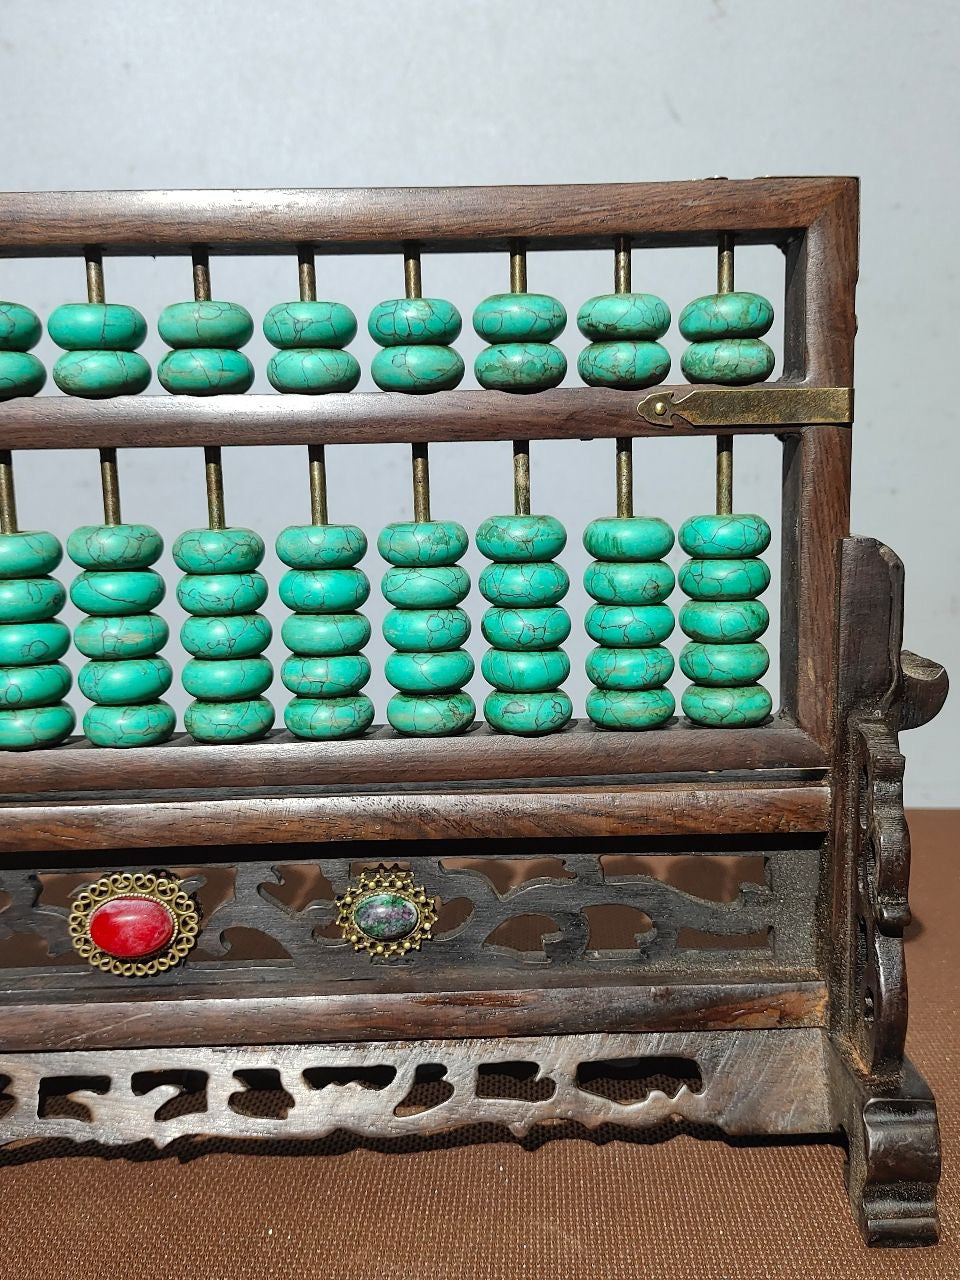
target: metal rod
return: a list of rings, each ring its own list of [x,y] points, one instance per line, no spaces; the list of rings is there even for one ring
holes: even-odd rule
[[[325,525],[328,521],[328,510],[324,445],[320,444],[308,445],[308,460],[311,520],[312,525]],[[301,250],[298,255],[299,292],[301,301],[316,301],[316,273],[314,255],[310,250]]]
[[[527,289],[527,278],[526,253],[521,244],[517,243],[510,251],[510,292],[515,293],[525,293]]]
[[[298,255],[299,287],[301,301],[316,301],[316,275],[314,255],[310,250],[301,250]]]
[[[18,530],[12,454],[10,450],[0,450],[0,534],[15,534]]]
[[[733,509],[733,435],[717,435],[716,440],[716,514],[731,514]],[[734,259],[733,238],[730,233],[724,233],[719,236],[717,268],[717,290],[720,294],[732,292],[734,288]]]
[[[617,517],[628,518],[634,515],[633,494],[633,437],[616,437],[616,487]],[[621,235],[615,239],[614,272],[614,289],[616,293],[628,293],[631,289],[631,242],[629,237]]]
[[[405,297],[410,298],[420,298],[422,294],[421,261],[419,252],[414,246],[407,246],[404,251],[404,263]]]
[[[209,256],[206,252],[197,251],[192,256],[194,298],[198,301],[211,301],[211,291],[209,261]]]
[[[104,523],[111,526],[121,524],[120,491],[116,448],[108,447],[99,449],[99,455]],[[101,304],[105,303],[105,290],[102,259],[100,252],[87,252],[85,261],[87,294],[89,303]]]
[[[529,444],[529,440],[513,440],[513,467],[514,511],[516,515],[529,515],[531,510]],[[510,251],[510,293],[525,293],[527,289],[527,271],[526,252],[521,241],[516,241]]]
[[[225,529],[225,518],[222,464],[222,451],[219,445],[204,446],[205,481],[208,516],[208,524],[211,529]],[[201,250],[192,254],[192,265],[194,297],[196,301],[209,301],[211,297],[211,289],[209,263],[209,255]]]
[[[103,276],[102,257],[99,253],[93,252],[86,255],[86,275],[88,302],[102,304],[105,300],[104,280]]]
[[[430,522],[430,482],[428,446],[425,441],[411,445],[414,518],[418,523]],[[420,252],[415,246],[409,245],[404,248],[404,274],[405,294],[406,298],[420,298],[422,294],[422,281]]]
[[[628,293],[631,289],[631,242],[630,237],[621,235],[616,237],[615,244],[614,279],[614,289],[616,293]]]

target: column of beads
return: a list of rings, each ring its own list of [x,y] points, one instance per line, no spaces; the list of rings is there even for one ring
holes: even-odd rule
[[[567,365],[564,353],[552,343],[564,329],[568,317],[560,300],[544,294],[525,292],[525,278],[515,291],[491,295],[478,304],[472,317],[476,334],[491,344],[477,355],[474,367],[476,379],[484,388],[518,393],[537,392],[557,386],[565,376]]]
[[[46,372],[42,362],[30,352],[42,336],[42,326],[38,316],[29,308],[17,303],[0,301],[0,401],[36,395],[46,383]]]

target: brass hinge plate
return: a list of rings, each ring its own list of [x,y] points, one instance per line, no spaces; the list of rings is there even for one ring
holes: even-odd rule
[[[853,418],[853,389],[849,387],[709,387],[694,388],[678,397],[675,391],[652,392],[637,404],[637,414],[649,424],[667,428],[679,425],[711,427],[722,426],[784,426],[814,424],[849,424]]]

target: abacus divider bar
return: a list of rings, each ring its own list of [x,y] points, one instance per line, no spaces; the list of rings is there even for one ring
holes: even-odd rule
[[[225,517],[221,446],[204,446],[205,482],[208,516],[208,526],[212,529],[221,529],[225,527]],[[194,297],[195,301],[211,301],[211,293],[209,256],[205,251],[197,250],[192,253],[192,269]]]
[[[9,449],[0,449],[0,534],[14,534],[18,532],[18,527],[12,453]]]
[[[413,489],[414,518],[417,523],[430,522],[430,487],[428,446],[426,442],[411,444],[412,485]],[[422,297],[422,277],[420,253],[416,245],[404,245],[404,274],[405,296],[411,299]]]
[[[616,482],[617,514],[618,518],[628,518],[634,515],[633,496],[633,442],[631,437],[616,437]],[[629,236],[621,235],[615,239],[614,266],[614,293],[628,293],[631,289],[631,241]]]
[[[328,511],[324,446],[320,444],[308,445],[308,460],[311,522],[314,526],[325,525],[328,521]],[[298,272],[300,301],[316,302],[316,273],[314,253],[308,249],[301,249],[298,253]]]
[[[529,440],[513,440],[513,451],[514,514],[519,515],[530,515],[530,483]],[[527,276],[526,251],[521,241],[517,241],[512,244],[510,252],[510,293],[525,293],[527,289]]]
[[[106,447],[99,450],[99,455],[104,521],[106,525],[114,526],[121,523],[119,479],[116,447]],[[105,303],[105,291],[102,260],[102,256],[99,251],[89,250],[85,256],[86,283],[88,303],[101,304]]]
[[[722,515],[731,514],[733,509],[733,435],[717,435],[716,440],[716,513]],[[717,292],[721,294],[732,292],[734,288],[734,261],[733,236],[729,233],[724,233],[719,236],[717,266]]]

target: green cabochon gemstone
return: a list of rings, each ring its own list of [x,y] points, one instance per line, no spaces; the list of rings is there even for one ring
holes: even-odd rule
[[[150,366],[144,358],[135,352],[115,351],[79,350],[67,352],[57,360],[53,368],[54,382],[65,394],[94,399],[139,394],[148,386],[151,376]]]
[[[370,639],[371,629],[368,619],[360,612],[322,615],[292,615],[283,620],[281,634],[284,643],[294,654],[319,657],[358,653]]]
[[[588,716],[594,724],[607,729],[638,730],[653,728],[670,719],[675,710],[675,698],[669,690],[662,688],[632,691],[616,689],[594,688],[588,693],[585,706]]]
[[[400,692],[412,694],[428,693],[442,693],[460,690],[474,675],[474,660],[466,650],[458,648],[453,650],[436,652],[420,651],[396,652],[389,655],[385,665],[386,680]]]
[[[763,603],[757,600],[740,601],[720,601],[714,602],[688,601],[681,608],[679,616],[681,628],[691,639],[705,643],[735,644],[751,641],[763,634],[769,623],[769,614]]]
[[[46,380],[46,371],[40,360],[30,353],[0,350],[0,401],[20,397],[33,396],[42,389]]]
[[[630,517],[626,518],[605,518],[592,521],[585,529],[583,535],[583,545],[588,552],[598,560],[630,562],[637,561],[658,561],[672,549],[674,542],[674,534],[671,526],[658,517]]]
[[[109,706],[95,705],[88,708],[83,719],[83,732],[94,745],[118,749],[148,746],[165,741],[172,736],[176,723],[176,716],[170,705],[162,701],[131,706]]]
[[[512,392],[536,392],[557,386],[565,376],[567,365],[566,357],[560,349],[547,343],[510,343],[485,348],[476,356],[473,372],[481,386],[490,389]]]
[[[486,558],[496,562],[511,563],[552,560],[565,548],[567,535],[563,525],[552,516],[527,515],[503,515],[488,518],[478,527],[475,537],[477,547]]]
[[[714,687],[741,686],[754,683],[764,675],[769,665],[769,656],[763,644],[752,642],[733,644],[708,644],[692,642],[686,644],[681,651],[679,661],[682,672],[696,684]]]
[[[24,750],[55,745],[65,739],[72,731],[76,722],[75,712],[68,705],[62,703],[40,707],[0,711],[0,749]]]
[[[469,694],[461,691],[447,694],[423,695],[394,694],[388,702],[386,712],[388,722],[397,732],[413,736],[446,736],[462,732],[474,722],[476,715],[476,706]]]
[[[629,390],[641,389],[662,382],[669,373],[671,362],[670,354],[659,343],[619,341],[595,343],[585,348],[578,357],[578,372],[582,380],[590,386],[619,388]]]
[[[184,724],[187,732],[199,742],[216,743],[237,743],[255,740],[264,736],[272,727],[275,717],[274,709],[270,702],[262,698],[220,702],[198,700],[191,703],[185,711]]]
[[[384,638],[396,649],[403,651],[435,651],[459,648],[470,635],[471,627],[469,616],[460,608],[437,608],[433,609],[393,609],[385,615],[382,626]]]
[[[78,685],[83,695],[95,703],[118,706],[134,703],[155,702],[172,684],[172,667],[163,657],[150,656],[123,660],[91,661],[82,667],[78,676]]]
[[[566,595],[569,588],[569,578],[562,566],[553,561],[519,563],[494,563],[485,567],[480,576],[478,586],[483,597],[492,604],[507,607],[548,606],[556,604]]]
[[[53,662],[64,654],[69,646],[70,638],[69,628],[62,622],[55,620],[20,623],[7,623],[0,626],[0,666],[25,666]]]
[[[665,604],[637,606],[594,604],[587,611],[585,618],[585,628],[590,638],[603,647],[620,648],[643,648],[661,644],[672,633],[675,623],[673,611]]]
[[[674,660],[670,651],[660,645],[646,648],[624,648],[598,647],[588,654],[585,665],[587,677],[595,685],[603,689],[614,689],[631,691],[653,689],[665,684],[674,672]]]
[[[621,293],[595,296],[586,301],[578,311],[577,324],[580,332],[593,342],[656,340],[666,332],[670,325],[671,315],[667,304],[655,295],[644,293]]]
[[[59,540],[51,533],[39,531],[25,531],[16,533],[0,534],[0,579],[23,577],[37,577],[46,575],[56,568],[62,558],[62,549]]]
[[[469,593],[470,577],[460,565],[422,567],[390,567],[383,576],[381,586],[383,595],[393,605],[410,608],[449,607],[460,603]]]
[[[267,366],[267,379],[277,391],[285,393],[318,394],[351,391],[357,384],[362,373],[357,359],[347,351],[320,349],[316,350],[287,350],[279,352],[270,359]]]
[[[403,346],[451,344],[459,336],[462,326],[460,313],[452,303],[441,299],[425,298],[405,298],[380,302],[371,312],[368,319],[368,333],[379,345],[386,348]]]
[[[42,336],[42,325],[38,316],[28,307],[12,302],[0,301],[0,351],[27,352],[35,346]]]
[[[182,532],[173,544],[172,555],[178,567],[188,573],[221,573],[226,574],[251,572],[259,566],[264,556],[265,546],[263,539],[254,531],[244,528],[211,529],[202,528]]]
[[[79,623],[74,634],[74,642],[80,653],[91,659],[126,659],[154,654],[166,644],[170,631],[164,619],[153,613],[136,615],[87,617]]]
[[[352,525],[308,525],[304,526],[291,526],[281,531],[276,540],[276,553],[282,562],[293,568],[342,568],[355,566],[367,550],[367,539],[362,530]]]
[[[463,555],[469,544],[467,533],[460,524],[450,521],[432,521],[428,522],[400,522],[387,525],[380,533],[377,544],[379,553],[388,563],[397,566],[429,566],[452,565]]]
[[[757,514],[739,514],[723,515],[705,514],[689,518],[679,529],[678,540],[683,550],[693,557],[704,559],[732,559],[759,555],[768,548],[771,536],[770,525]]]
[[[235,349],[243,346],[250,340],[254,327],[251,315],[244,307],[236,303],[210,300],[204,301],[195,300],[169,305],[162,310],[158,322],[159,335],[167,345],[176,349],[205,348]]]
[[[636,605],[659,604],[669,596],[675,585],[675,577],[671,567],[662,561],[636,562],[598,561],[590,563],[584,573],[584,586],[588,594],[600,603]]]
[[[194,698],[206,701],[237,700],[256,698],[270,685],[273,675],[272,665],[266,658],[254,656],[246,658],[213,660],[209,659],[192,659],[185,664],[181,677],[184,688]]]
[[[102,616],[145,613],[159,603],[165,596],[165,582],[161,575],[150,569],[140,570],[98,570],[81,572],[70,585],[70,598],[75,605],[85,613]]]
[[[752,292],[734,291],[729,293],[709,295],[694,300],[683,309],[679,318],[679,328],[683,337],[692,342],[703,342],[721,338],[760,338],[771,328],[774,316],[773,308],[766,298]]]
[[[688,380],[695,383],[708,382],[737,385],[763,381],[769,377],[774,368],[775,356],[771,348],[760,339],[738,339],[730,338],[694,344],[686,349],[681,358],[681,369]]]
[[[486,650],[481,662],[481,670],[485,679],[499,691],[525,693],[549,691],[558,688],[570,673],[570,661],[565,652],[558,648],[528,652],[494,649]]]
[[[501,293],[492,295],[478,304],[473,313],[473,324],[476,334],[490,343],[511,343],[529,341],[549,343],[563,331],[567,318],[565,309],[559,300],[544,294],[528,293]]]
[[[512,609],[506,608],[491,608],[484,613],[481,626],[483,636],[494,648],[514,651],[555,649],[568,637],[571,627],[569,615],[562,607]]]
[[[292,656],[286,659],[281,668],[281,681],[290,692],[305,698],[339,698],[358,693],[369,680],[371,673],[370,663],[364,655],[358,653],[317,657]]]
[[[253,613],[247,615],[191,617],[186,619],[181,628],[180,637],[183,647],[194,657],[209,659],[224,659],[239,658],[259,655],[267,647],[272,637],[272,629],[268,620],[261,614]]]
[[[536,736],[556,732],[570,721],[573,710],[571,699],[562,689],[541,692],[518,693],[493,690],[487,694],[484,703],[484,716],[489,724],[500,731],[522,736]]]
[[[681,704],[685,715],[692,721],[698,724],[715,727],[739,727],[756,725],[764,721],[772,712],[772,698],[768,691],[757,683],[744,686],[725,688],[691,685],[682,693]]]
[[[53,578],[42,576],[33,578],[0,580],[0,623],[19,623],[43,621],[53,617],[63,606],[66,600],[66,591],[60,582]]]
[[[140,524],[118,524],[113,525],[82,526],[70,534],[67,541],[67,551],[71,560],[83,569],[133,569],[149,567],[157,561],[162,553],[163,543],[161,535],[151,526]]]
[[[59,347],[72,351],[115,351],[132,352],[141,346],[147,335],[147,324],[142,314],[133,307],[111,303],[86,303],[81,302],[61,305],[55,309],[48,319],[48,331],[51,338]]]
[[[387,348],[376,353],[371,366],[371,373],[375,384],[383,390],[418,394],[453,389],[460,383],[464,374],[464,363],[458,352],[451,347],[406,345]]]
[[[276,304],[267,312],[263,322],[263,332],[269,343],[278,349],[330,349],[346,347],[357,334],[357,318],[349,307],[339,302],[301,300]]]
[[[11,667],[0,667],[0,709],[8,710],[20,707],[26,708],[52,704],[61,701],[70,688],[73,679],[69,670],[63,663],[56,663]]]
[[[691,559],[682,566],[679,573],[679,585],[686,594],[693,598],[703,600],[748,600],[760,595],[770,585],[770,568],[763,560],[751,558],[725,559]]]
[[[245,392],[253,384],[254,370],[248,358],[240,351],[229,349],[190,348],[171,351],[161,361],[156,371],[162,386],[172,394],[201,396]]]
[[[367,600],[370,590],[369,580],[362,570],[355,568],[337,569],[290,569],[282,577],[279,584],[279,596],[286,607],[301,613],[345,613],[354,611]]]
[[[284,721],[288,730],[296,737],[309,740],[330,740],[348,738],[361,734],[372,724],[374,716],[374,705],[366,695],[360,695],[316,699],[304,697],[296,697],[290,701],[284,711]]]

